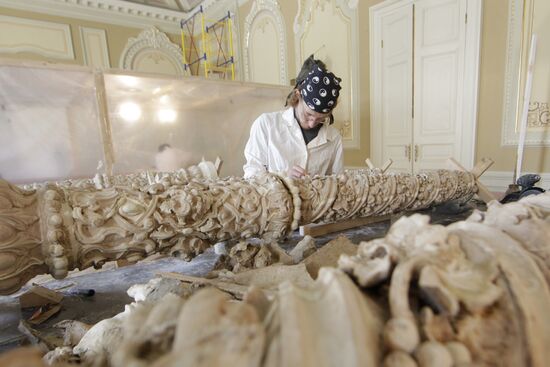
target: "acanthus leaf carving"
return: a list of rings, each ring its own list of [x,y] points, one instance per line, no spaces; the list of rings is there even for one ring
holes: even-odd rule
[[[42,249],[37,261],[42,261],[54,277],[63,278],[72,268],[101,267],[105,261],[123,258],[133,262],[155,253],[169,254],[189,260],[219,241],[245,239],[258,236],[269,242],[280,239],[301,224],[339,221],[355,217],[381,215],[423,208],[472,194],[477,190],[472,173],[445,170],[416,175],[396,174],[385,174],[375,170],[356,170],[333,176],[318,176],[295,180],[284,178],[274,174],[267,174],[249,179],[230,177],[224,179],[206,178],[216,176],[204,167],[193,174],[191,170],[182,170],[174,173],[158,174],[155,178],[146,173],[127,176],[97,177],[93,180],[83,180],[38,186],[36,191],[23,191],[3,182],[4,215],[0,217],[0,225],[10,229],[4,231],[4,237],[13,238],[12,227],[25,234],[30,231],[29,220],[36,227],[40,221],[40,234],[33,234],[33,245]],[[18,208],[14,211],[9,194],[16,191],[19,202],[25,201],[29,207],[23,215]],[[22,244],[18,257],[33,251],[34,247]],[[14,272],[10,270],[0,274],[5,277]],[[29,199],[24,195],[35,195],[36,199]]]

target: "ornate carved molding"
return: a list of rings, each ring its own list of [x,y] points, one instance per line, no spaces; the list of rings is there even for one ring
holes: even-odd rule
[[[142,28],[148,26],[155,26],[167,31],[174,33],[179,33],[179,23],[186,15],[186,13],[119,0],[88,0],[84,1],[68,0],[21,0],[17,1],[7,0],[0,0],[0,6],[17,9],[74,18],[88,20],[103,23],[115,24],[132,27]]]
[[[452,365],[459,347],[462,358],[482,364],[507,365],[533,364],[543,366],[550,354],[546,346],[550,340],[550,332],[547,327],[550,319],[546,310],[550,305],[549,237],[548,222],[550,215],[550,193],[528,196],[518,202],[503,205],[493,200],[485,213],[476,211],[465,221],[457,222],[448,226],[430,225],[428,216],[415,215],[399,219],[390,229],[385,238],[360,243],[355,256],[341,255],[338,266],[351,275],[362,287],[373,288],[385,283],[390,287],[383,299],[391,314],[384,327],[385,365],[392,366],[410,365],[405,361],[416,359],[419,365],[428,360],[437,365]],[[422,296],[422,302],[410,302],[410,289],[413,284]],[[499,343],[495,344],[486,340],[489,335],[494,336],[498,333]]]
[[[141,32],[137,38],[129,38],[129,39],[121,55],[119,67],[123,69],[134,70],[134,62],[141,52],[147,51],[147,50],[156,52],[163,56],[168,58],[171,63],[176,69],[178,75],[187,75],[189,71],[186,71],[181,59],[182,52],[179,46],[171,42],[167,35],[154,27],[148,29]]]
[[[42,237],[39,226],[39,218],[37,210],[37,196],[35,192],[22,190],[0,179],[0,293],[11,293],[17,290],[28,280],[37,274],[48,271],[42,251]]]
[[[134,285],[127,292],[135,301],[122,312],[91,327],[73,349],[69,346],[59,347],[44,357],[50,366],[76,359],[83,365],[133,366],[220,365],[219,360],[230,366],[384,366],[388,367],[488,365],[493,366],[546,366],[550,356],[550,313],[550,248],[549,244],[550,192],[503,205],[495,201],[490,203],[486,212],[474,212],[468,219],[446,226],[429,224],[430,217],[418,214],[401,218],[392,225],[385,237],[354,245],[346,237],[340,237],[326,244],[321,251],[328,248],[353,249],[340,255],[337,269],[330,266],[321,268],[314,282],[304,263],[292,266],[278,265],[234,274],[230,272],[208,279],[173,273],[152,279],[149,283]],[[22,351],[20,361],[29,356]]]
[[[287,62],[286,41],[286,36],[284,20],[277,0],[255,0],[251,10],[247,16],[244,24],[245,28],[244,33],[245,34],[243,51],[244,57],[245,80],[250,81],[250,56],[249,54],[251,33],[253,23],[263,18],[267,18],[274,23],[277,29],[277,34],[278,44],[280,84],[283,85],[288,85],[288,79],[286,67]]]
[[[123,258],[133,262],[155,253],[163,253],[187,259],[192,258],[219,241],[261,237],[269,241],[280,239],[301,224],[338,221],[350,218],[387,214],[405,210],[415,210],[470,195],[478,190],[472,173],[445,170],[416,175],[398,174],[385,175],[376,170],[346,171],[339,176],[320,176],[295,180],[268,174],[247,180],[235,177],[219,180],[188,180],[179,173],[168,174],[159,182],[148,184],[138,180],[135,184],[111,185],[100,190],[86,185],[46,185],[35,190],[25,191],[14,187],[4,181],[0,183],[0,294],[12,292],[34,275],[47,271],[57,278],[62,278],[73,268],[100,267],[105,261]],[[39,221],[40,233],[36,232]]]
[[[548,103],[538,102],[530,102],[529,106],[528,121],[528,127],[543,128],[550,128],[550,111]]]

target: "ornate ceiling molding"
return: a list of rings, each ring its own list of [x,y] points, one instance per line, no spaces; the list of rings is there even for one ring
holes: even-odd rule
[[[247,16],[244,24],[245,30],[244,35],[244,48],[243,46],[244,58],[245,80],[250,81],[250,67],[249,52],[251,32],[253,23],[262,17],[267,17],[271,19],[277,28],[278,48],[280,71],[280,85],[288,85],[286,50],[286,37],[284,20],[277,0],[255,0],[250,12]]]
[[[182,51],[179,46],[171,42],[165,33],[161,32],[156,27],[152,27],[141,32],[137,38],[129,38],[125,48],[122,53],[119,64],[120,69],[133,70],[133,64],[135,59],[141,52],[149,50],[154,50],[169,58],[177,69],[178,75],[188,75],[181,60]]]
[[[143,28],[149,26],[155,26],[165,31],[172,33],[179,33],[179,25],[180,21],[188,16],[188,13],[155,7],[119,0],[19,0],[15,1],[11,0],[0,0],[0,6],[10,8],[72,18],[81,19],[97,22],[113,24],[137,28]]]

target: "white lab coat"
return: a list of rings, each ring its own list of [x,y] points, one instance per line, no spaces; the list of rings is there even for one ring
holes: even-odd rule
[[[251,128],[250,137],[245,148],[246,163],[243,168],[245,178],[253,176],[267,171],[272,172],[286,172],[295,165],[302,167],[311,175],[321,175],[340,174],[343,169],[343,151],[341,134],[335,128],[329,125],[323,125],[315,139],[306,146],[300,127],[294,117],[293,107],[282,111],[261,114],[254,122]]]

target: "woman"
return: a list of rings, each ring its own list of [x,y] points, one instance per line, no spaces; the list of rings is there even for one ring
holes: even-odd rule
[[[343,156],[342,139],[338,130],[331,126],[333,122],[332,110],[336,107],[340,89],[340,79],[326,69],[323,63],[310,57],[302,68],[295,87],[287,99],[288,109],[281,111],[261,114],[254,122],[251,128],[250,137],[245,148],[246,163],[243,168],[245,179],[265,172],[285,172],[289,177],[298,178],[308,175],[327,175],[340,173],[343,169]]]

